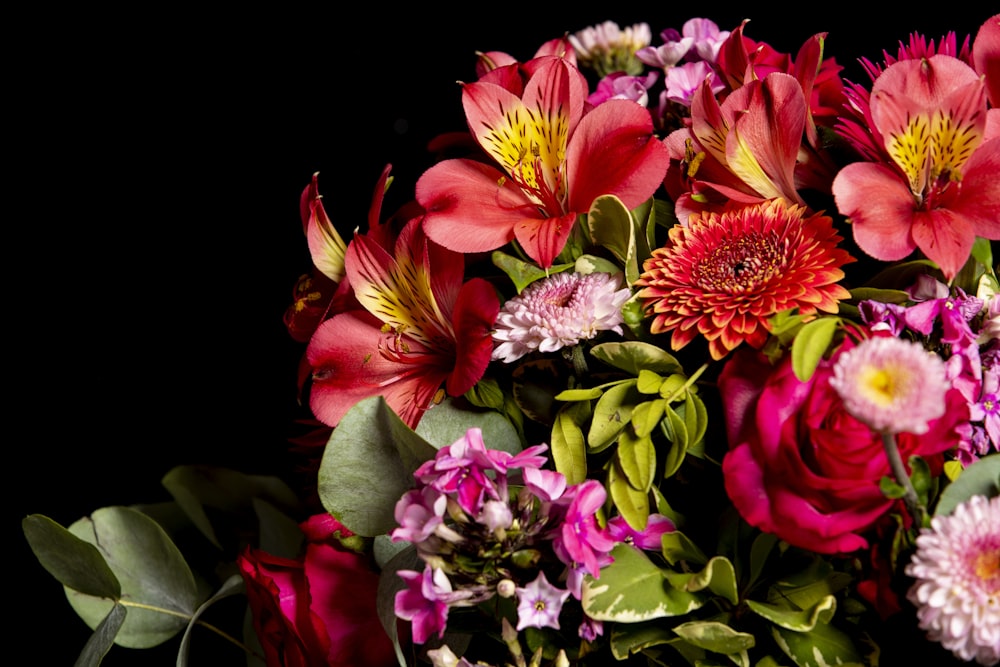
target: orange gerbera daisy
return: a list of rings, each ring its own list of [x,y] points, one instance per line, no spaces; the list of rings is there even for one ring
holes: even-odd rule
[[[778,312],[797,307],[805,316],[820,311],[837,312],[839,300],[849,298],[849,292],[838,283],[844,276],[841,266],[856,260],[837,245],[841,241],[830,217],[819,214],[808,215],[807,208],[775,199],[723,213],[706,212],[692,215],[687,226],[675,225],[669,232],[669,244],[652,252],[636,285],[643,288],[637,294],[648,316],[653,315],[652,334],[671,332],[671,347],[678,351],[701,333],[708,341],[710,354],[716,361],[744,342],[759,350],[769,336],[768,319]]]

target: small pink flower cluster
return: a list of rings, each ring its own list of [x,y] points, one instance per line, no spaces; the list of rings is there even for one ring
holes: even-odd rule
[[[398,527],[391,534],[393,542],[410,541],[425,564],[424,571],[404,570],[397,572],[407,585],[395,597],[395,615],[412,623],[413,641],[422,644],[434,635],[443,638],[451,609],[472,607],[495,598],[518,598],[516,630],[528,627],[560,629],[560,617],[578,622],[578,636],[590,642],[603,633],[602,622],[589,618],[577,604],[571,611],[563,604],[570,598],[580,601],[584,574],[599,578],[601,568],[613,562],[610,553],[617,541],[626,541],[637,546],[659,549],[661,535],[675,528],[666,517],[652,516],[643,532],[625,527],[619,516],[604,526],[597,519],[606,498],[605,488],[596,479],[569,486],[563,474],[545,469],[547,444],[530,447],[516,454],[486,448],[480,428],[471,428],[461,439],[442,449],[413,474],[419,484],[403,496],[394,508]],[[553,582],[563,582],[566,588],[558,588]]]

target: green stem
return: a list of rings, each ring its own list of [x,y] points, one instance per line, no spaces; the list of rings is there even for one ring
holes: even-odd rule
[[[883,432],[881,436],[885,452],[892,471],[896,479],[904,488],[904,501],[911,515],[914,519],[918,527],[923,526],[926,513],[920,502],[916,491],[906,470],[893,434],[889,432]]]
[[[244,644],[221,629],[211,624],[201,620],[195,620],[195,624],[215,633],[241,649],[245,652],[256,656],[262,660],[263,657]],[[187,614],[164,608],[146,604],[120,599],[118,603],[126,607],[130,607],[148,610],[167,615],[182,618],[188,621],[191,621],[191,616]]]

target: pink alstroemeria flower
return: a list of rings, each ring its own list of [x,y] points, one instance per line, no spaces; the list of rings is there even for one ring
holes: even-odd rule
[[[382,395],[390,407],[411,427],[416,426],[424,412],[442,399],[442,384],[450,396],[461,396],[481,378],[490,360],[493,345],[490,333],[500,307],[494,288],[485,280],[477,277],[463,284],[463,257],[428,240],[417,217],[404,226],[394,244],[390,244],[384,226],[374,227],[368,235],[356,234],[346,251],[345,263],[346,277],[359,306],[337,314],[320,324],[310,341],[305,355],[313,373],[309,404],[317,419],[333,427],[356,402],[372,396]]]
[[[418,203],[425,209],[424,226],[431,240],[455,251],[466,253],[491,251],[516,240],[532,260],[548,269],[564,247],[579,216],[587,213],[595,197],[615,194],[630,209],[651,198],[662,181],[669,160],[665,147],[654,135],[649,110],[630,100],[609,100],[587,111],[587,81],[581,72],[563,57],[538,57],[521,66],[510,65],[487,72],[478,82],[464,85],[462,95],[469,128],[480,145],[502,168],[471,159],[446,159],[427,170],[417,182],[415,192]],[[521,87],[521,71],[529,75]]]
[[[976,236],[1000,240],[1000,138],[987,135],[987,104],[985,83],[972,67],[953,56],[938,54],[927,58],[902,60],[888,66],[873,83],[870,99],[870,115],[875,137],[882,136],[890,162],[857,162],[847,165],[836,176],[832,188],[838,210],[850,219],[855,241],[864,252],[881,261],[900,261],[918,249],[939,267],[949,283],[968,260]]]

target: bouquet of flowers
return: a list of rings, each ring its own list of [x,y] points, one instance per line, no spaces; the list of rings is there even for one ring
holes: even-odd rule
[[[608,22],[541,42],[532,56],[483,51],[460,95],[468,127],[436,138],[428,148],[434,159],[397,210],[382,210],[396,184],[389,164],[373,185],[368,223],[350,231],[324,203],[320,175],[304,185],[300,215],[313,266],[296,284],[284,324],[303,348],[299,390],[311,414],[293,443],[309,484],[209,467],[177,466],[163,479],[172,503],[101,508],[66,528],[38,513],[23,519],[24,534],[41,565],[62,584],[76,613],[95,631],[76,664],[99,665],[113,645],[143,649],[181,636],[178,664],[186,664],[192,636],[207,629],[225,635],[249,665],[497,666],[642,665],[892,665],[919,656],[996,666],[1000,659],[1000,289],[991,241],[1000,239],[1000,15],[994,15],[974,35],[912,36],[878,62],[862,59],[867,81],[847,81],[817,33],[791,55],[754,39],[748,25],[721,26],[703,17],[660,29]],[[242,596],[235,633],[205,620],[223,601]]]

